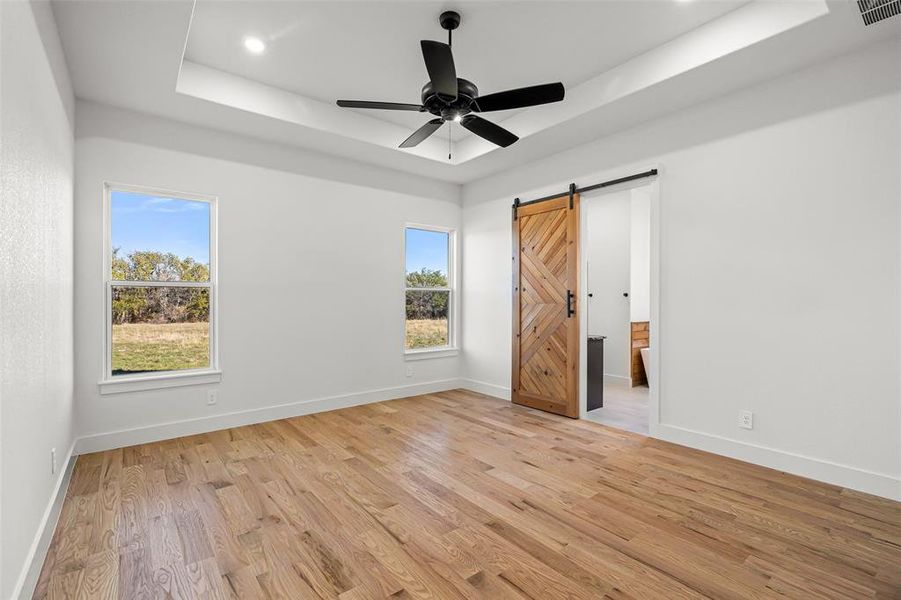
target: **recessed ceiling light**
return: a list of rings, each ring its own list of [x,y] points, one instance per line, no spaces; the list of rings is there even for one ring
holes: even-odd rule
[[[260,54],[264,52],[266,48],[265,43],[259,38],[252,36],[246,36],[243,41],[244,46],[247,51],[253,54]]]

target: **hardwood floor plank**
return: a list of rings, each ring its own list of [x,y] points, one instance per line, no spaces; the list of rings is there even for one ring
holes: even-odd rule
[[[38,598],[372,599],[376,598],[553,599],[901,598],[901,504],[584,421],[573,421],[460,389],[185,437],[79,457],[34,595]]]
[[[113,549],[106,549],[89,556],[86,562],[80,586],[76,597],[80,600],[113,600],[119,596],[118,585],[119,553]]]

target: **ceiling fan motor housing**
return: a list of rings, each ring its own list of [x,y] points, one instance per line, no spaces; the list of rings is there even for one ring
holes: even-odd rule
[[[461,16],[458,12],[452,11],[444,11],[439,17],[439,23],[443,29],[450,31],[456,29],[460,24],[461,20]]]
[[[468,80],[457,78],[458,90],[456,99],[449,101],[435,93],[431,82],[426,83],[422,89],[422,104],[429,113],[452,121],[455,116],[459,117],[472,112],[471,104],[478,95],[478,89],[476,85]]]

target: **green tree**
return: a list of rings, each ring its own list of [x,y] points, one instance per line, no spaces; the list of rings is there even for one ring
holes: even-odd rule
[[[411,320],[432,319],[447,319],[449,291],[422,291],[408,290],[406,294],[406,317]],[[448,287],[447,276],[438,270],[431,270],[424,267],[419,271],[410,272],[406,274],[406,283],[408,288]]]
[[[447,276],[439,270],[431,270],[424,267],[420,271],[416,271],[407,273],[406,278],[407,287],[448,287]]]
[[[209,291],[201,288],[141,287],[115,287],[112,301],[113,323],[155,322],[190,322],[206,320],[209,314]],[[182,258],[174,254],[151,251],[136,251],[122,257],[119,248],[113,248],[111,264],[112,279],[122,281],[139,281],[200,282],[209,281],[209,266],[190,257]]]

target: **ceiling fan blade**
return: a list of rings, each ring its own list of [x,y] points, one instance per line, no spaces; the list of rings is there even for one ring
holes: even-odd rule
[[[556,102],[564,99],[565,90],[562,83],[558,82],[504,91],[483,96],[476,98],[474,106],[478,112],[485,112],[520,108]]]
[[[466,115],[460,122],[463,127],[475,134],[501,147],[507,147],[515,142],[520,138],[507,130],[493,123],[475,115]]]
[[[452,52],[449,45],[439,42],[427,40],[422,40],[421,45],[424,61],[435,93],[450,100],[457,98],[457,79]]]
[[[443,125],[444,121],[440,118],[436,118],[427,122],[427,123],[418,129],[398,146],[401,148],[407,148],[416,146],[433,134]]]
[[[412,111],[422,112],[426,109],[421,105],[413,104],[386,102],[360,101],[352,100],[337,100],[337,105],[341,107],[354,108]]]

